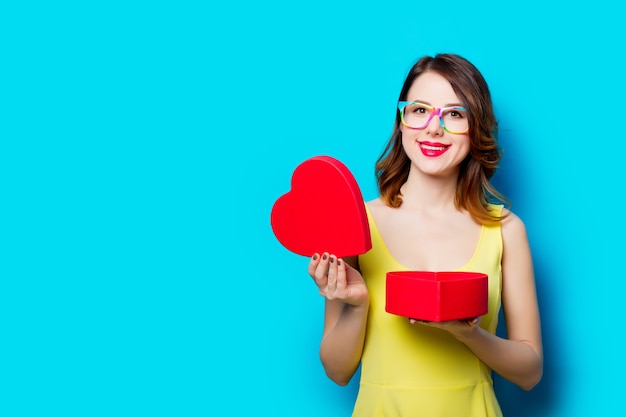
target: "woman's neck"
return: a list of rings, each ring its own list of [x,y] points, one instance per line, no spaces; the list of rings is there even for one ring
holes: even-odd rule
[[[402,194],[403,207],[430,211],[433,210],[440,210],[446,208],[455,208],[454,204],[457,185],[457,181],[456,176],[439,177],[420,174],[410,174],[406,181],[402,186],[400,190]]]

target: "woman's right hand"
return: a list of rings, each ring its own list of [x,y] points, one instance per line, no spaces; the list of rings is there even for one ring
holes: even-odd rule
[[[338,259],[335,255],[324,252],[321,256],[317,253],[312,256],[308,269],[309,275],[313,278],[315,283],[318,287],[320,294],[328,300],[338,300],[351,305],[358,306],[368,301],[368,291],[365,283],[359,271],[354,268],[342,259]]]

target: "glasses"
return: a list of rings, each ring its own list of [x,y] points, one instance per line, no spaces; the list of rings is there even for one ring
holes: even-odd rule
[[[423,129],[429,124],[433,116],[437,115],[441,125],[446,132],[453,134],[465,134],[469,129],[469,122],[467,116],[467,112],[465,108],[456,106],[452,107],[436,108],[420,102],[414,102],[400,101],[398,104],[402,124],[412,129]]]

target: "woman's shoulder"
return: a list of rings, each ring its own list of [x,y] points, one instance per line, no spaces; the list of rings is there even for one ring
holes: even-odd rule
[[[380,197],[365,202],[370,213],[374,218],[378,218],[385,215],[386,210],[389,208]]]
[[[522,219],[518,215],[506,208],[502,208],[502,215],[506,217],[502,221],[502,232],[504,240],[511,239],[521,238],[526,239],[527,237],[526,227]]]
[[[380,197],[367,201],[366,202],[367,207],[368,205],[368,208],[377,208],[385,206],[385,205]]]

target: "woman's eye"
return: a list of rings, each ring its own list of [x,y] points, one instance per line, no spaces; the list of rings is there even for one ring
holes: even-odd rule
[[[465,116],[465,115],[462,111],[458,110],[450,110],[448,113],[449,116],[453,118],[464,118]]]

